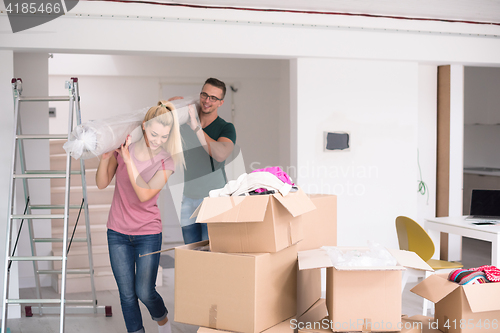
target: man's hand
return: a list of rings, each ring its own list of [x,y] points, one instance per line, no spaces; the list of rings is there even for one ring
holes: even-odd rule
[[[188,106],[189,120],[189,125],[190,127],[193,131],[200,125],[197,118],[197,112],[193,104]]]

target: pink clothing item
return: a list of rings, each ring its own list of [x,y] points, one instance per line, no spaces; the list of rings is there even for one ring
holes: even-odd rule
[[[487,279],[491,282],[500,282],[500,269],[495,266],[488,265],[484,265],[477,268],[470,268],[470,270],[477,271],[481,271],[485,273]]]
[[[287,173],[286,173],[279,167],[267,167],[269,168],[257,169],[251,172],[267,172],[271,173],[277,177],[279,179],[285,183],[292,185],[292,186],[295,185],[291,180]],[[258,193],[264,192],[267,190],[263,188],[258,189],[254,191]]]
[[[162,231],[161,215],[157,203],[158,194],[146,202],[140,202],[133,188],[129,178],[126,166],[121,156],[115,152],[114,155],[117,160],[118,164],[115,176],[115,188],[112,202],[107,224],[108,229],[128,235],[142,235],[157,234]],[[175,166],[170,154],[163,150],[152,159],[145,161],[140,161],[136,159],[134,154],[135,144],[131,144],[129,148],[131,158],[144,181],[149,182],[156,172],[163,169],[175,171]]]

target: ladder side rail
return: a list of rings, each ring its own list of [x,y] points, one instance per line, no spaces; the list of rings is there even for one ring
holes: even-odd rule
[[[35,239],[34,232],[33,220],[31,218],[27,218],[28,229],[31,252],[32,257],[36,257],[37,255],[36,246],[34,240]],[[24,144],[23,140],[17,140],[18,145],[19,159],[19,165],[21,170],[21,174],[26,174],[26,164]],[[36,295],[38,299],[42,299],[41,294],[40,278],[38,273],[39,269],[38,261],[32,261],[33,268],[35,281],[35,285]],[[20,102],[23,100],[18,100],[17,130],[17,135],[22,135],[22,117],[20,111],[21,107]],[[28,183],[28,179],[22,178],[24,197],[24,202],[27,203],[30,196]],[[25,214],[32,215],[31,206],[32,205],[28,205],[27,210]],[[40,315],[42,315],[42,307],[39,303]]]
[[[93,257],[91,236],[89,214],[86,177],[85,167],[84,160],[80,158],[80,164],[83,200],[86,231],[87,243],[87,248],[89,264],[90,278],[91,289],[92,293],[93,308],[95,315],[97,312],[97,300],[94,277],[94,270]],[[81,125],[82,121],[81,117],[80,100],[78,78],[72,78],[75,95],[75,105],[76,125]]]
[[[15,180],[13,176],[15,171],[15,166],[17,158],[16,149],[17,142],[16,135],[17,127],[14,127],[14,138],[12,146],[11,165],[11,178],[9,184],[9,193],[10,193],[8,206],[9,211],[9,215],[7,220],[6,245],[4,269],[4,281],[3,288],[2,305],[1,332],[6,332],[6,324],[8,313],[8,305],[7,298],[8,300],[9,282],[10,275],[9,268],[9,262],[12,239],[12,221],[11,217],[14,212],[14,184]],[[18,108],[17,89],[15,88],[13,80],[14,107],[14,124],[17,124]]]
[[[66,171],[65,188],[64,211],[63,239],[62,254],[61,294],[60,315],[60,333],[64,333],[65,329],[65,311],[66,303],[65,299],[66,289],[67,262],[68,230],[69,210],[70,198],[71,157],[69,153],[66,153]],[[69,141],[73,126],[73,116],[75,100],[75,92],[73,84],[71,88],[68,123],[68,139]]]

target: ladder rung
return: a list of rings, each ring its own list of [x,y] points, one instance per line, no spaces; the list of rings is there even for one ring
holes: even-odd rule
[[[66,134],[24,134],[22,135],[16,135],[16,138],[19,139],[27,140],[28,139],[68,139],[68,135]]]
[[[30,208],[34,210],[37,209],[63,209],[66,207],[63,205],[45,205],[39,204],[41,205],[31,205]],[[69,205],[69,209],[80,209],[81,206],[79,205]]]
[[[19,99],[19,101],[35,102],[48,101],[69,101],[71,97],[67,96],[57,96],[37,97],[28,97],[20,96]]]
[[[88,305],[93,306],[94,304],[95,303],[91,300],[66,300],[65,303],[67,305]]]
[[[15,173],[14,178],[23,179],[31,179],[35,178],[42,179],[62,179],[66,178],[66,171],[62,170],[29,170],[27,171],[26,171],[22,174],[16,174]],[[72,170],[71,169],[70,174],[81,174],[81,170]]]
[[[64,209],[64,205],[33,205],[32,204],[31,209]],[[69,209],[80,209],[80,205],[69,205]]]
[[[7,299],[6,302],[10,304],[59,304],[61,303],[61,299]]]
[[[65,175],[67,171],[63,170],[26,170],[24,174],[46,174],[61,175]],[[81,172],[81,170],[71,170],[70,173],[73,174],[80,174]]]
[[[27,214],[25,215],[11,215],[11,218],[14,219],[64,219],[65,215],[63,214]]]
[[[68,274],[90,274],[90,270],[88,269],[67,269],[66,272]],[[38,270],[37,273],[40,274],[62,274],[62,270]]]
[[[97,310],[97,313],[106,314],[106,306],[94,306],[93,302],[92,300],[84,301],[80,301],[66,300],[65,302],[66,306],[65,311],[66,314],[94,314],[94,311]],[[42,307],[35,306],[31,306],[32,313],[36,313],[41,310],[44,314],[60,314],[60,306],[40,306]]]
[[[44,174],[38,173],[37,174],[33,173],[26,173],[24,174],[14,174],[14,178],[19,179],[57,179],[66,178],[66,175],[64,174],[48,173]]]
[[[8,260],[15,261],[62,261],[62,256],[29,256],[25,257],[21,256],[15,256],[13,257],[8,257]]]
[[[63,238],[33,238],[34,242],[41,243],[61,243],[63,242]],[[72,242],[87,242],[87,238],[73,238]]]
[[[68,305],[83,305],[81,306],[88,305],[92,306],[94,305],[94,301],[90,300],[69,300],[65,299],[65,304]],[[46,312],[45,309],[49,309],[50,308],[59,311],[60,308],[58,307],[43,307],[43,313],[44,313],[48,314],[52,312]],[[33,312],[38,312],[38,307],[34,306],[35,307],[32,307]],[[101,307],[105,307],[103,306],[98,306]],[[35,303],[37,302],[32,302]]]

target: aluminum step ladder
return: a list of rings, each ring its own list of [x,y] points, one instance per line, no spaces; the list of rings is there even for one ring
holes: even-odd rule
[[[111,306],[98,306],[95,291],[92,249],[84,161],[80,158],[80,171],[71,171],[71,156],[66,153],[66,169],[61,171],[47,170],[26,170],[26,163],[24,145],[24,140],[37,140],[68,139],[73,129],[73,116],[75,112],[77,125],[81,125],[80,99],[77,78],[72,78],[66,85],[68,96],[39,97],[28,97],[22,96],[22,79],[12,79],[12,84],[14,99],[14,123],[16,127],[15,136],[12,149],[11,181],[9,187],[10,192],[9,203],[9,220],[7,224],[6,243],[6,254],[2,305],[3,309],[2,314],[1,332],[6,332],[6,324],[9,304],[34,304],[34,306],[27,305],[25,308],[27,317],[33,313],[44,314],[60,314],[59,332],[63,333],[65,328],[65,313],[103,313],[111,317]],[[68,134],[23,134],[21,125],[20,102],[48,102],[50,101],[69,101]],[[12,261],[32,261],[33,265],[37,299],[8,299],[10,268]],[[28,179],[54,179],[65,178],[65,192],[64,205],[38,205],[30,203]],[[87,300],[70,301],[65,299],[67,274],[88,274],[90,278],[92,300]],[[63,238],[35,238],[33,224],[38,219],[56,219],[63,221]],[[67,261],[71,242],[87,242],[89,269],[67,269]],[[17,241],[12,247],[12,230],[20,219],[17,240],[23,224],[27,220],[31,249],[31,256],[15,256]],[[41,295],[40,278],[41,274],[61,274],[60,298],[54,299],[43,299]],[[86,238],[70,239],[68,244],[68,224],[70,209],[75,209],[83,210],[86,229]],[[70,205],[70,179],[72,174],[81,174],[82,194],[82,205]],[[36,249],[36,243],[62,243],[62,256],[37,256]],[[24,192],[25,205],[23,214],[15,213],[15,193],[20,190]],[[39,270],[38,261],[60,261],[62,268],[58,270]],[[53,209],[64,209],[64,214],[38,214],[31,211],[49,210]],[[16,179],[22,180],[22,189],[16,185]],[[20,160],[16,169],[16,160]]]

